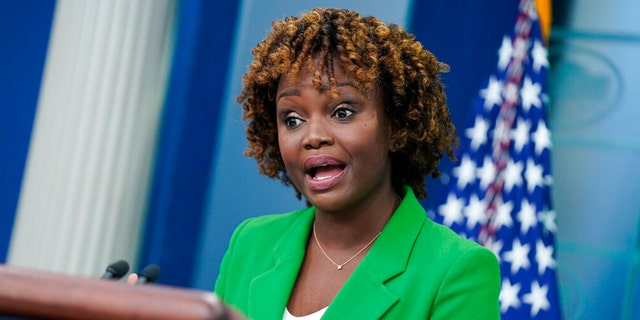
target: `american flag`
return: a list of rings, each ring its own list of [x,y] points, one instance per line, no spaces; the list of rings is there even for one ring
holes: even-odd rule
[[[463,236],[476,241],[492,250],[499,259],[502,279],[500,306],[503,319],[557,319],[561,317],[556,284],[554,239],[556,230],[555,214],[551,205],[550,190],[552,182],[550,167],[551,138],[545,119],[545,108],[549,102],[546,93],[546,73],[549,66],[545,44],[541,32],[537,9],[534,0],[521,0],[513,34],[505,35],[498,51],[499,59],[495,73],[490,76],[484,89],[480,90],[478,98],[473,106],[472,126],[461,132],[461,152],[459,161],[449,176],[449,193],[444,203],[430,212],[434,220],[448,226]]]

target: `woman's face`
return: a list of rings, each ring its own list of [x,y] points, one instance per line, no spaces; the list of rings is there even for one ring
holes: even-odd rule
[[[388,199],[390,193],[393,189],[391,185],[391,165],[389,154],[391,128],[384,114],[382,100],[377,91],[363,92],[357,89],[351,76],[345,73],[339,65],[334,64],[334,71],[339,93],[335,98],[331,96],[329,83],[326,74],[322,79],[322,86],[317,88],[312,84],[313,74],[302,68],[296,80],[290,83],[286,74],[281,77],[277,90],[276,101],[278,140],[281,154],[290,178],[301,193],[320,210],[329,211],[349,210],[364,206],[375,204],[377,199]]]

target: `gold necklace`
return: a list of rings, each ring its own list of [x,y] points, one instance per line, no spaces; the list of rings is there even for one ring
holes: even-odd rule
[[[312,232],[316,243],[318,247],[322,253],[330,262],[336,266],[337,270],[342,270],[342,268],[356,257],[372,244],[378,237],[381,233],[382,232],[379,233],[354,255],[350,258],[341,264],[336,263],[333,259],[329,257],[329,256],[322,247],[317,237],[317,235],[315,229],[315,220],[312,227]]]

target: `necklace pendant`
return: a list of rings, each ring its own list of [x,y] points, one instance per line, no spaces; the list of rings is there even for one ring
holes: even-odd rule
[[[343,266],[344,265],[337,265],[336,268],[337,266],[337,270],[342,270]]]

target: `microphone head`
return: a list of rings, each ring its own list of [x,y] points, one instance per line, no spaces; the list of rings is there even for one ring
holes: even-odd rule
[[[152,283],[156,282],[159,277],[161,272],[159,266],[155,265],[156,264],[152,264],[147,266],[140,272],[138,283]]]
[[[126,261],[122,260],[117,260],[119,261],[114,262],[107,266],[106,270],[103,276],[101,277],[106,278],[112,278],[119,279],[123,277],[129,270],[129,265]]]

